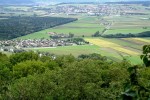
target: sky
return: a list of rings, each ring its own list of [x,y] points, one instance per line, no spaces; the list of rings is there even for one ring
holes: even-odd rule
[[[57,3],[63,2],[67,3],[65,2],[97,2],[101,3],[108,2],[118,2],[125,1],[123,2],[128,1],[150,1],[150,0],[41,0],[40,1],[44,1],[42,2],[47,1]],[[39,1],[39,0],[33,0],[35,1]]]
[[[3,3],[1,4],[5,3],[3,4],[7,3],[11,4],[12,2],[12,4],[19,3],[25,3],[38,2],[54,2],[58,3],[63,2],[112,2],[125,1],[150,1],[150,0],[0,0],[0,4]]]
[[[150,0],[40,0],[43,1],[47,1],[56,2],[54,1],[59,2],[97,2],[95,1],[102,2],[112,2],[125,1],[150,1]],[[37,0],[37,1],[38,1],[39,0]]]

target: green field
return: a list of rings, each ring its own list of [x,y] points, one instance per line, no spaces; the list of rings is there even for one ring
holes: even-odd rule
[[[100,52],[100,48],[98,46],[92,45],[82,45],[80,46],[67,46],[63,47],[49,48],[33,48],[30,50],[38,51],[36,50],[47,52],[49,52],[53,54],[60,55],[64,54],[65,55],[71,54],[77,57],[78,55],[83,54],[98,53]]]
[[[28,48],[27,50],[39,51],[43,52],[47,52],[58,55],[67,55],[71,54],[75,56],[76,57],[77,57],[82,54],[89,54],[96,53],[100,54],[104,56],[106,56],[110,59],[117,61],[121,61],[122,59],[122,57],[117,53],[119,52],[108,52],[106,49],[102,48],[98,47],[100,46],[92,45],[81,45],[77,46],[68,46],[64,47],[48,48]]]
[[[39,32],[37,32],[24,36],[17,38],[20,39],[32,39],[45,38],[49,38],[49,36],[48,32],[64,33],[67,34],[72,33],[77,37],[82,37],[84,35],[86,37],[91,37],[92,35],[93,34],[98,31],[101,31],[99,32],[103,31],[104,27],[98,23],[99,17],[87,17],[83,16],[85,17],[79,18],[79,20],[74,22],[59,26],[52,28],[48,28],[50,29],[43,30]]]
[[[110,23],[113,23],[108,27],[110,27],[104,34],[104,35],[109,34],[114,34],[121,33],[126,34],[130,33],[135,34],[147,31],[150,31],[150,20],[148,15],[142,15],[140,16],[134,15],[130,16],[108,16],[103,18]],[[146,29],[143,28],[146,27]],[[146,18],[148,19],[143,19]]]
[[[121,55],[117,52],[108,50],[105,48],[100,48],[99,46],[93,45],[85,45],[81,46],[69,46],[65,47],[49,48],[38,48],[26,49],[28,50],[39,51],[43,52],[47,52],[58,55],[67,55],[71,54],[75,56],[76,57],[77,57],[82,54],[88,54],[97,53],[102,55],[108,57],[108,59],[115,61],[121,61],[123,59]],[[124,56],[127,60],[133,64],[141,64],[142,62],[142,61],[139,56]]]
[[[150,28],[146,29],[140,28],[135,28],[133,29],[113,29],[107,30],[104,34],[104,35],[108,34],[106,35],[111,34],[119,34],[117,33],[127,34],[131,33],[134,34],[141,33],[146,31],[150,31]]]

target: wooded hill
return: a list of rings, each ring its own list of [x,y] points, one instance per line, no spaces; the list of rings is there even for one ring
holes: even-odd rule
[[[6,19],[0,20],[0,39],[11,39],[26,35],[32,33],[43,30],[49,28],[64,24],[77,20],[78,19],[71,18],[67,18],[51,17],[9,17]]]

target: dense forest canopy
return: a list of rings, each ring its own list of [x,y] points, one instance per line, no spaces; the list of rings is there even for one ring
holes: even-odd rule
[[[77,20],[77,19],[72,18],[68,18],[52,17],[37,17],[33,16],[35,17],[8,17],[8,19],[6,19],[0,20],[0,39],[11,39],[19,37],[25,35],[35,32],[49,28],[53,27],[67,23]]]
[[[39,54],[32,52],[25,52],[14,54],[8,57],[4,54],[0,53],[0,99],[9,100],[16,100],[20,99],[27,100],[42,100],[40,99],[47,100],[60,100],[58,99],[65,100],[88,100],[97,99],[101,98],[101,100],[112,100],[116,99],[123,100],[135,100],[137,99],[142,100],[146,100],[150,99],[150,89],[149,91],[150,86],[149,82],[150,78],[150,70],[147,55],[149,51],[150,46],[143,46],[143,54],[141,57],[145,63],[146,67],[142,65],[133,66],[125,60],[121,62],[114,62],[107,60],[107,58],[99,54],[81,55],[77,58],[71,55],[66,55],[58,56],[54,57],[48,54],[47,55],[39,56]]]

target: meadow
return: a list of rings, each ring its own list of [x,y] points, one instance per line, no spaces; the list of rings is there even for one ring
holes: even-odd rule
[[[96,45],[78,45],[76,46],[68,46],[62,47],[46,48],[28,48],[25,50],[32,50],[36,52],[38,51],[43,52],[48,52],[52,54],[59,55],[68,55],[70,54],[76,57],[77,57],[82,54],[88,54],[97,53],[102,55],[108,57],[108,59],[116,61],[121,61],[122,59],[122,58],[118,53],[118,52],[112,50],[110,53],[107,49],[108,48],[102,48]]]

